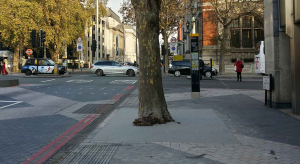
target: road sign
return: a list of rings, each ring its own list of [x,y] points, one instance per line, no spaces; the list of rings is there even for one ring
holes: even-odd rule
[[[263,89],[266,90],[270,90],[270,77],[268,76],[263,76]]]
[[[178,40],[174,37],[171,38],[171,43],[176,43],[177,41]]]
[[[83,50],[83,43],[82,42],[78,42],[77,45],[77,52],[82,52]]]
[[[170,48],[170,53],[176,53],[177,51],[177,45],[171,45]]]
[[[83,39],[80,37],[78,37],[77,40],[77,42],[83,42]]]
[[[29,55],[33,54],[33,51],[31,49],[27,49],[26,52],[27,55]]]

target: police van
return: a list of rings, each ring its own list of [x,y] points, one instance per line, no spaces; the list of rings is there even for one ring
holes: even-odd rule
[[[257,43],[255,53],[255,73],[260,74],[265,74],[265,50],[264,41],[261,41]]]

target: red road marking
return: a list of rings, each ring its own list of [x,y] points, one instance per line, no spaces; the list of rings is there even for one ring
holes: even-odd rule
[[[105,108],[98,114],[101,114],[110,107],[110,105],[106,105]]]
[[[24,162],[22,163],[24,164],[28,164],[34,160],[50,148],[63,138],[75,129],[89,118],[93,115],[88,115],[88,116],[76,124],[71,128],[60,136],[53,141],[49,144],[43,148],[38,152],[32,156]]]
[[[90,119],[83,125],[74,132],[59,144],[51,150],[39,160],[35,163],[37,164],[41,164],[43,163],[56,152],[64,145],[69,141],[78,133],[88,125],[95,119],[99,116],[97,115],[95,115]]]
[[[125,88],[125,90],[130,90],[135,86],[127,86],[129,87]]]
[[[114,100],[117,101],[124,95],[122,94],[117,94],[116,96],[110,99],[110,100]]]
[[[114,99],[120,95],[118,94],[117,94],[117,95],[110,99],[111,100],[116,100]]]
[[[122,94],[121,94],[116,97],[115,98],[116,102],[117,101],[124,95]]]

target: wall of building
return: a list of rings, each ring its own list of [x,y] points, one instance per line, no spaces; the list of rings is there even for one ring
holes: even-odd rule
[[[265,31],[265,43],[266,65],[266,74],[272,74],[274,81],[274,85],[272,93],[272,102],[274,106],[278,108],[282,108],[291,107],[292,98],[291,95],[292,88],[291,81],[290,52],[289,48],[290,38],[286,35],[285,31],[279,31],[279,18],[278,1],[269,0],[265,0],[264,3],[265,8],[264,9],[264,17],[265,21],[264,25],[266,30]]]
[[[86,64],[94,63],[97,59],[96,53],[93,57],[93,53],[91,50],[92,39],[98,39],[98,43],[97,47],[99,50],[99,56],[98,60],[112,60],[120,62],[128,62],[126,61],[135,62],[136,58],[135,48],[128,46],[129,49],[135,49],[133,50],[129,50],[125,53],[126,49],[125,45],[128,44],[135,46],[135,30],[131,27],[127,31],[129,32],[128,36],[120,19],[117,14],[113,12],[110,8],[107,8],[107,16],[100,18],[99,25],[99,38],[96,38],[96,23],[94,19],[92,26],[85,30],[85,40],[86,42],[83,54],[84,56],[83,62]],[[118,37],[118,55],[117,52],[117,35]],[[130,37],[127,40],[126,37]]]

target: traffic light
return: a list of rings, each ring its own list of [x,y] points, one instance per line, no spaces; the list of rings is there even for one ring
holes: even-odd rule
[[[93,52],[96,52],[97,48],[97,45],[96,40],[92,40],[92,43],[91,48]]]
[[[164,45],[161,45],[162,52],[162,56],[164,56],[166,54],[166,50]]]
[[[45,41],[46,36],[46,32],[41,29],[40,32],[40,47],[43,47],[43,45]]]
[[[32,30],[31,35],[31,39],[32,47],[35,48],[37,47],[36,32],[36,30]]]

